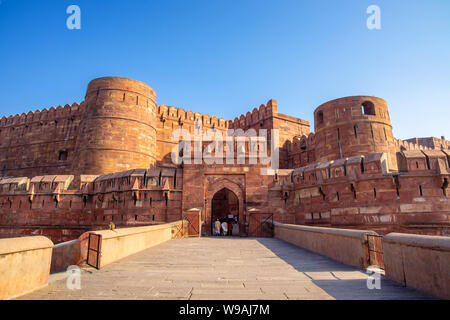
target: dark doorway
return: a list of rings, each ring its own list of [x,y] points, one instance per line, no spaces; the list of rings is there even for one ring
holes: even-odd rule
[[[235,193],[228,189],[224,188],[217,192],[214,196],[212,200],[211,229],[211,234],[214,234],[214,223],[218,218],[221,222],[225,220],[230,222],[233,220],[237,223],[239,223],[239,202],[238,198]]]

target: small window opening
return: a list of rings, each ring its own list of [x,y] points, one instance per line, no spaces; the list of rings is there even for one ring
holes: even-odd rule
[[[173,177],[174,181],[174,189],[176,189],[177,182],[177,178],[176,173],[175,171],[174,178]]]
[[[59,151],[58,160],[62,161],[66,161],[68,158],[68,151],[64,150],[60,150],[62,151]]]
[[[357,199],[357,195],[356,190],[353,183],[352,185],[351,183],[350,188],[351,186],[351,190],[353,193],[354,199],[356,200]]]
[[[369,101],[367,101],[363,103],[361,109],[362,107],[362,113],[365,115],[375,115],[375,107],[373,103]]]
[[[326,195],[323,191],[321,187],[319,188],[319,192],[321,195],[323,200],[325,201],[326,199]]]
[[[319,111],[317,115],[317,118],[318,124],[322,124],[324,122],[324,118],[323,111]]]
[[[394,175],[394,180],[396,187],[397,200],[398,199],[400,199],[399,181],[399,177],[397,174],[395,177]]]
[[[442,188],[444,197],[447,197],[447,190],[448,186],[449,182],[448,184],[448,179],[446,178],[444,178],[444,182]]]

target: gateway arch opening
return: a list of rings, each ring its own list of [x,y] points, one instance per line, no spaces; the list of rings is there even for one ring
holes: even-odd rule
[[[217,232],[219,229],[219,235],[226,236],[239,236],[239,200],[235,193],[225,187],[215,194],[212,200],[211,221],[211,235],[218,235]],[[217,221],[221,222],[220,223],[221,227],[219,228]]]

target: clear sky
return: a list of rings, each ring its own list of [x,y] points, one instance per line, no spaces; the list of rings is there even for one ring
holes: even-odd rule
[[[291,0],[95,0],[0,0],[0,116],[83,101],[88,81],[101,76],[121,76],[140,80],[152,86],[158,95],[157,102],[229,119],[251,110],[272,98],[278,100],[278,112],[309,120],[313,131],[313,110],[328,100],[351,95],[375,95],[388,100],[395,137],[403,139],[418,136],[450,136],[450,0],[321,0],[313,1]],[[70,30],[66,27],[67,7],[76,3],[81,9],[81,30]],[[368,30],[366,8],[373,3],[381,8],[381,30]]]

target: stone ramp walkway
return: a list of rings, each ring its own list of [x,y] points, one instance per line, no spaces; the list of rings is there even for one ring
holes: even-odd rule
[[[367,274],[360,270],[342,264],[274,238],[255,239],[251,238],[189,238],[172,240],[129,257],[98,270],[92,269],[83,269],[81,275],[81,290],[68,290],[65,278],[57,280],[58,275],[52,275],[52,280],[48,287],[22,297],[22,299],[187,299],[197,300],[204,299],[233,300],[260,299],[303,299],[430,299],[426,295],[400,286],[383,278],[380,290],[368,290],[366,284]]]

